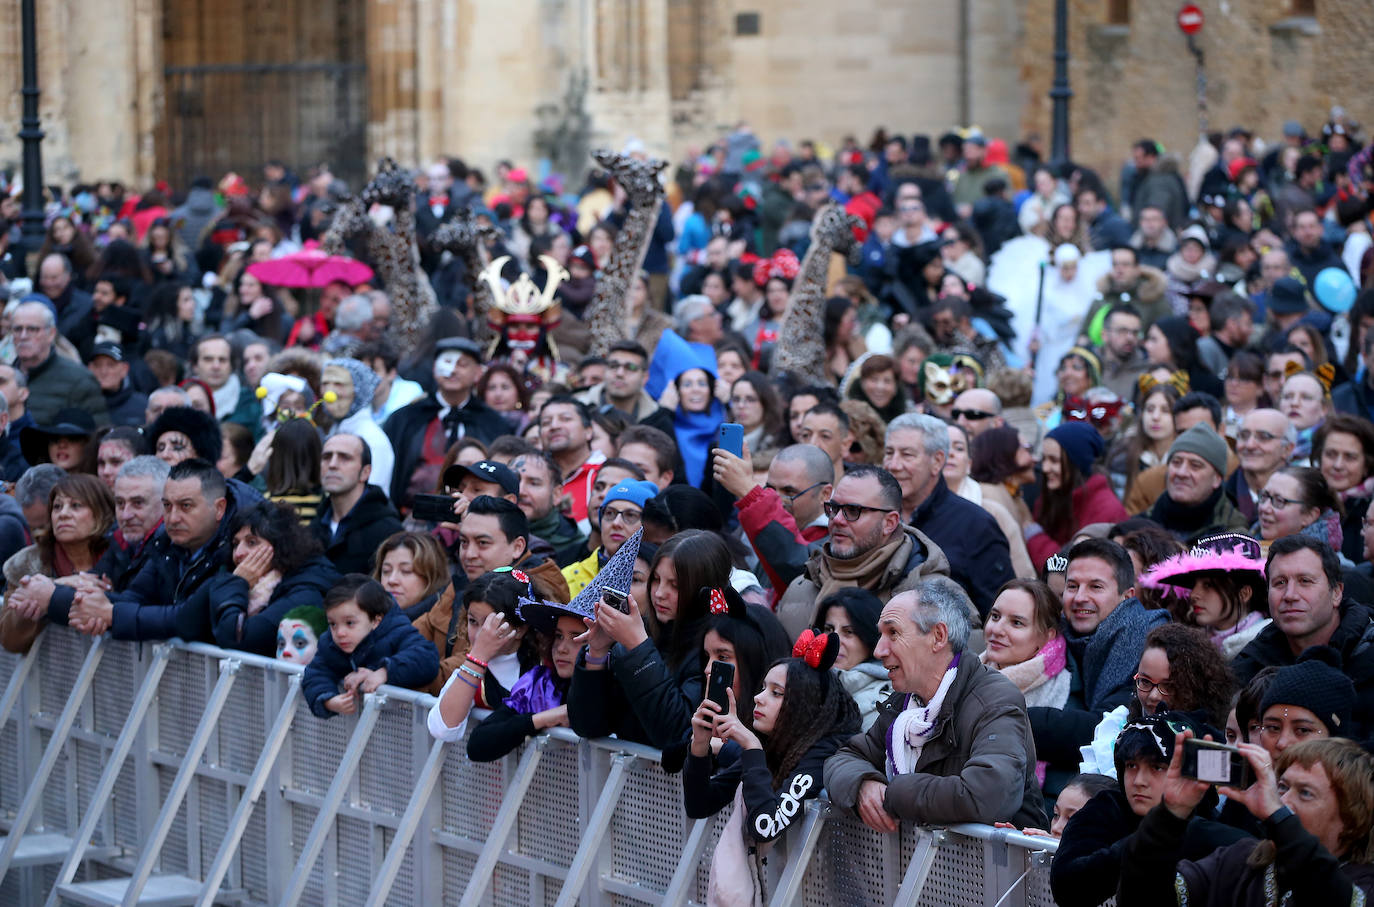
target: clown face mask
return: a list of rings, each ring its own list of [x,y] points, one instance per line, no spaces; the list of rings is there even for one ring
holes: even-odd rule
[[[298,619],[287,618],[281,621],[278,626],[276,658],[292,664],[307,665],[315,656],[318,642],[315,632],[309,625]]]

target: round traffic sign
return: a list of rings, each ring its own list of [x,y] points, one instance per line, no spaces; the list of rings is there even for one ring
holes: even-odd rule
[[[1187,35],[1193,35],[1201,31],[1204,23],[1204,16],[1202,11],[1196,4],[1188,3],[1179,10],[1177,17],[1177,24],[1181,31]]]

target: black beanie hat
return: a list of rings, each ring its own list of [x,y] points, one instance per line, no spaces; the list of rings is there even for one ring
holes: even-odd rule
[[[196,456],[213,464],[217,463],[221,456],[223,441],[218,422],[213,416],[190,407],[172,407],[165,410],[153,423],[148,432],[149,445],[155,452],[159,435],[174,431],[183,434],[190,440]]]
[[[813,624],[817,627],[823,627],[825,623],[826,613],[831,607],[839,606],[845,609],[849,616],[851,629],[872,654],[880,638],[878,622],[882,609],[882,602],[870,591],[857,587],[847,587],[838,591],[819,602]]]
[[[1281,668],[1274,676],[1262,700],[1259,714],[1261,718],[1270,707],[1276,705],[1296,706],[1309,710],[1323,723],[1331,737],[1347,737],[1351,734],[1352,716],[1356,700],[1356,692],[1352,681],[1340,668],[1340,654],[1328,646],[1311,647],[1303,653],[1296,664]]]

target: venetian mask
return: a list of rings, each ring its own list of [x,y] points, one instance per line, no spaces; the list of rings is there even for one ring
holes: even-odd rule
[[[435,358],[433,371],[437,378],[448,378],[453,376],[462,354],[453,350],[444,350]]]
[[[315,657],[318,640],[313,628],[301,620],[288,618],[279,623],[277,637],[277,659],[293,664],[306,665]]]
[[[924,397],[933,404],[942,406],[951,403],[956,395],[953,376],[948,368],[928,359],[922,365],[924,376]]]

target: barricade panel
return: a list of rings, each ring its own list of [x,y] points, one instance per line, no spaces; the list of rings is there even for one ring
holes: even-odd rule
[[[517,823],[516,846],[519,853],[545,860],[565,869],[570,865],[581,839],[579,749],[577,745],[559,740],[550,740],[543,751],[537,774],[524,800]]]
[[[923,907],[978,907],[984,903],[984,842],[950,833],[945,837],[929,875],[919,903]]]
[[[628,770],[629,779],[612,821],[609,845],[611,850],[610,871],[615,878],[640,885],[654,892],[666,891],[683,850],[688,822],[685,816],[680,774],[666,774],[660,765],[640,759]]]
[[[614,741],[577,741],[561,730],[548,739],[481,903],[503,905],[555,904],[613,764],[623,764],[625,781],[605,835],[595,842],[586,886],[595,904],[636,905],[661,902],[688,843],[680,776],[664,773],[653,751]],[[175,644],[144,734],[137,737],[90,843],[121,845],[126,859],[138,857],[195,732],[224,657],[238,658],[243,666],[160,853],[158,872],[202,874],[213,861],[287,689],[287,671],[254,656]],[[376,716],[377,723],[298,904],[363,904],[390,848],[431,745],[423,724],[431,698],[393,690]],[[278,902],[359,719],[350,717],[317,720],[298,698],[296,722],[248,822],[225,881],[254,905]],[[520,753],[487,765],[467,761],[465,740],[446,748],[440,776],[384,900],[386,904],[459,903],[513,777]],[[35,824],[70,833],[105,765],[147,666],[150,648],[109,641],[86,704],[43,795]],[[971,825],[942,833],[920,905],[991,907],[1025,874],[1003,907],[1052,907],[1047,868],[1034,842],[987,840],[992,830]],[[919,830],[905,825],[898,836],[879,835],[835,808],[820,826],[814,857],[802,876],[799,903],[821,907],[891,903],[911,858]],[[26,691],[0,733],[0,807],[15,809],[91,643],[65,628],[50,627]],[[41,902],[54,878],[55,867],[15,870],[0,880],[0,904]],[[726,809],[708,824],[687,892],[692,902],[704,903],[713,848],[728,818]],[[110,878],[123,873],[98,860],[81,869],[81,878]],[[0,653],[0,689],[20,661]],[[779,847],[769,869],[780,872],[789,847]]]

